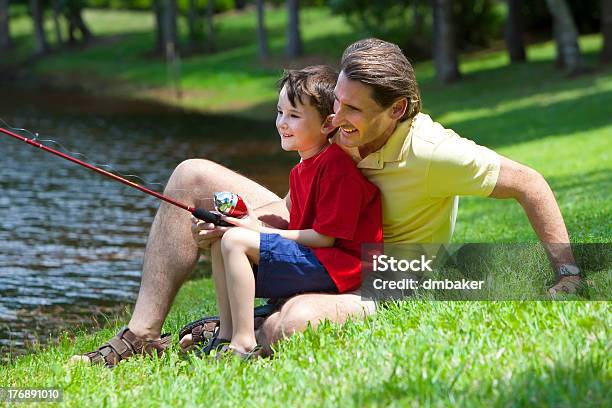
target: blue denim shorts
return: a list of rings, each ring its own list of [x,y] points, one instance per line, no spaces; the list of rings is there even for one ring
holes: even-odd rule
[[[291,240],[283,238],[279,235],[262,233],[260,237],[260,256],[259,265],[255,268],[256,288],[255,296],[259,298],[279,298],[290,297],[300,293],[309,292],[327,292],[338,293],[337,287],[322,264],[318,260],[311,249]]]

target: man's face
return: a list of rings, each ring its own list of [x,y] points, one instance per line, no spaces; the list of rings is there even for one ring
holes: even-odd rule
[[[395,128],[398,120],[392,118],[390,113],[391,107],[386,109],[379,105],[372,97],[372,91],[370,87],[358,81],[350,80],[341,71],[335,89],[334,118],[332,124],[340,129],[336,141],[348,149],[372,143],[379,139],[386,138]]]

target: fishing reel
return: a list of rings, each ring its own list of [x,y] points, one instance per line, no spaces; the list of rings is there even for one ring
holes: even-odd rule
[[[237,218],[241,218],[247,215],[247,208],[243,199],[237,194],[229,192],[215,192],[213,195],[213,203],[214,207],[217,212],[213,212],[198,208],[192,213],[195,217],[218,226],[233,226],[233,225],[222,220],[220,214]]]

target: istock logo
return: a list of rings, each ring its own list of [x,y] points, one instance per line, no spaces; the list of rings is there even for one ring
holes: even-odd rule
[[[418,272],[424,272],[426,271],[433,272],[430,265],[433,261],[434,255],[431,259],[427,259],[425,255],[421,255],[420,259],[414,259],[410,260],[404,259],[397,260],[396,257],[384,255],[373,255],[373,271],[383,272],[388,271],[395,272],[399,271],[403,272],[407,271]]]

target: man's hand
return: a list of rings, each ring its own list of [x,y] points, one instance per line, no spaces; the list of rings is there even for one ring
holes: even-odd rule
[[[197,245],[200,249],[206,249],[210,248],[211,244],[215,241],[221,238],[225,232],[232,227],[226,227],[216,226],[215,224],[209,223],[192,216],[191,219],[192,223],[191,228],[192,235]]]
[[[583,279],[579,276],[562,276],[554,286],[552,286],[549,290],[550,295],[554,297],[558,294],[564,293],[575,294],[579,286],[583,284]]]

